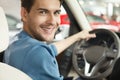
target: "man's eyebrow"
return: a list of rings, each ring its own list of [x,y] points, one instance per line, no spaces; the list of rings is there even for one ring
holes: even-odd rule
[[[47,9],[43,8],[39,8],[36,10],[40,10],[49,11]],[[56,11],[61,12],[61,9],[57,9]]]
[[[47,9],[43,8],[39,8],[36,10],[42,10],[49,11]]]

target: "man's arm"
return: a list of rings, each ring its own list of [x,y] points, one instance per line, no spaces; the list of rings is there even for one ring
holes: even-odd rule
[[[82,39],[86,39],[87,41],[87,39],[96,37],[96,35],[94,34],[89,34],[89,31],[88,30],[84,30],[71,36],[67,38],[57,42],[52,43],[56,46],[58,53],[58,54],[65,50],[66,49],[70,46],[77,41],[81,40]]]

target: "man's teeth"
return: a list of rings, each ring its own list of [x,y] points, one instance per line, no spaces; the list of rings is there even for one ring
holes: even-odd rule
[[[54,28],[43,28],[43,30],[45,30],[47,32],[51,33],[53,29]]]

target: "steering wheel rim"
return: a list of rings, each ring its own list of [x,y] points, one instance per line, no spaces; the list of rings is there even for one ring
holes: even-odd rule
[[[104,78],[111,74],[113,68],[116,61],[120,55],[119,56],[120,50],[120,45],[119,38],[114,32],[104,29],[94,29],[96,30],[92,30],[91,33],[96,33],[96,37],[95,39],[91,38],[91,39],[87,41],[83,40],[76,42],[76,44],[75,44],[72,56],[72,60],[73,66],[75,70],[78,74],[79,75],[83,78],[91,80],[95,80]],[[98,38],[102,36],[106,36],[105,37],[109,36],[111,40],[112,37],[112,41],[110,46],[109,44],[109,48],[107,44],[109,43],[103,39],[103,43],[102,45],[97,43],[98,42],[93,42],[98,39],[100,39]],[[95,56],[91,55],[94,54]],[[114,44],[114,49],[113,47]],[[93,43],[90,43],[91,42]],[[116,51],[113,51],[114,50]]]

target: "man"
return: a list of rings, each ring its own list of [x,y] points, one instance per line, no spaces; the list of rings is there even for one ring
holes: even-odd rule
[[[12,66],[13,66],[21,70],[27,74],[34,80],[63,80],[63,76],[60,75],[57,62],[56,60],[56,56],[64,50],[75,42],[79,40],[84,39],[94,38],[95,36],[95,34],[89,34],[89,31],[85,30],[86,31],[82,31],[64,40],[58,41],[60,42],[50,43],[54,38],[55,34],[55,33],[57,30],[60,23],[60,8],[62,0],[21,0],[21,15],[23,23],[23,30],[15,37],[14,38],[12,42],[9,46],[7,50],[5,52],[5,62]]]

